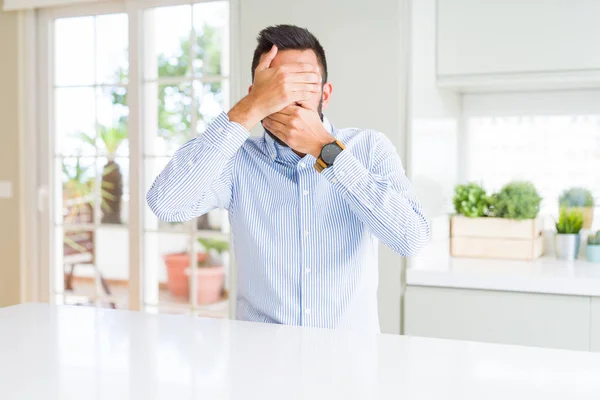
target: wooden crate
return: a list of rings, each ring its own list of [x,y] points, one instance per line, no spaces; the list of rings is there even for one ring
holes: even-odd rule
[[[497,218],[470,218],[462,216],[453,216],[451,220],[451,255],[455,257],[468,257],[531,260],[538,258],[543,254],[542,218],[521,221]]]

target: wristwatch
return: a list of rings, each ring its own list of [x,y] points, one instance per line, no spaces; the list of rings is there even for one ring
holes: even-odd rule
[[[334,142],[327,144],[322,148],[321,152],[314,165],[314,168],[320,173],[325,169],[331,166],[336,158],[345,148],[344,144],[338,140],[334,141]]]

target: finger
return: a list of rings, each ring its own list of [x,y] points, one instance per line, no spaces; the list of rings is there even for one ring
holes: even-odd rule
[[[272,115],[274,115],[278,114],[283,115],[289,118],[289,117],[294,115],[294,112],[298,107],[295,102],[294,104],[289,105],[284,108],[275,114]]]
[[[288,125],[291,119],[291,117],[290,119],[291,114],[281,113],[283,112],[280,112],[269,115],[267,118],[268,121],[274,121],[284,125]]]
[[[268,126],[274,129],[282,131],[285,131],[285,123],[281,122],[282,121],[277,120],[272,116],[268,117],[265,120]]]
[[[301,108],[312,111],[317,111],[317,109],[307,101],[306,100],[302,100],[297,102],[299,103],[298,104]]]
[[[281,70],[284,72],[295,73],[306,73],[310,72],[313,73],[320,74],[319,67],[314,65],[305,63],[292,63],[286,64],[281,66]]]
[[[295,103],[288,106],[276,113],[270,116],[274,116],[277,115],[280,119],[284,118],[288,121],[293,117],[295,116],[299,107],[295,101]]]
[[[315,96],[315,92],[302,91],[298,91],[296,92],[292,92],[290,95],[291,103],[299,103],[308,100],[314,96]]]
[[[304,83],[321,84],[321,77],[318,73],[304,72],[299,73],[289,73],[287,80],[291,83]]]
[[[271,63],[275,57],[277,53],[278,50],[276,45],[273,45],[271,49],[264,57],[262,61],[258,64],[256,69],[259,70],[264,70],[269,68]]]
[[[305,92],[320,93],[321,89],[319,84],[309,83],[292,83],[290,84],[289,85],[289,90],[293,92]]]
[[[266,118],[263,122],[263,123],[267,129],[278,137],[285,142],[285,140],[287,129],[285,125],[281,123],[270,118]]]

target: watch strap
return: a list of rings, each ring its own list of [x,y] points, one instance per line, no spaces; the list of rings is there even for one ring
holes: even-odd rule
[[[323,160],[320,156],[316,161],[314,165],[315,169],[320,173],[329,166],[323,161]]]

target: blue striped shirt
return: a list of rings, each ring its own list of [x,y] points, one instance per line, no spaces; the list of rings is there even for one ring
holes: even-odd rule
[[[381,241],[403,256],[414,255],[429,238],[429,227],[420,205],[412,191],[394,146],[384,135],[376,131],[356,129],[334,129],[326,118],[324,124],[328,131],[347,147],[336,159],[333,166],[319,174],[314,168],[315,158],[309,154],[301,158],[289,148],[279,145],[266,133],[261,137],[251,137],[248,131],[222,113],[203,134],[183,145],[156,179],[147,195],[148,204],[157,217],[165,221],[178,222],[189,220],[218,207],[228,209],[238,270],[238,285],[236,315],[238,319],[261,322],[318,327],[379,331],[377,303],[378,271],[378,242]]]

